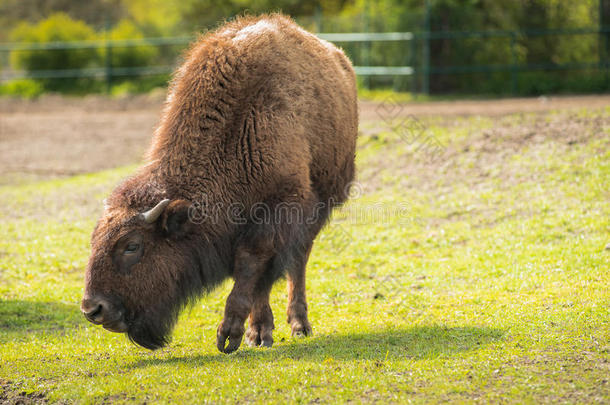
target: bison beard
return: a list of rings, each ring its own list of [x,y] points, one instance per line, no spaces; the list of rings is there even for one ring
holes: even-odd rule
[[[341,50],[305,31],[288,18],[277,14],[254,17],[240,17],[205,35],[192,47],[171,83],[163,115],[147,155],[147,163],[112,192],[92,236],[91,251],[81,309],[87,319],[112,331],[126,331],[130,341],[152,350],[166,345],[181,310],[229,277],[234,280],[216,336],[217,349],[228,354],[238,348],[244,336],[249,345],[272,346],[274,318],[268,301],[273,282],[286,275],[288,286],[287,320],[294,336],[311,335],[305,290],[305,268],[315,239],[334,207],[345,201],[353,178],[358,121],[356,83],[352,65]],[[261,210],[270,216],[258,218]]]
[[[171,339],[170,335],[178,316],[179,311],[168,311],[169,306],[165,308],[158,308],[158,311],[147,311],[147,313],[139,317],[134,321],[128,322],[128,328],[127,335],[132,342],[150,350],[155,350],[164,346],[169,343]]]
[[[157,300],[154,305],[140,310],[135,314],[129,314],[126,318],[126,322],[128,326],[127,335],[131,341],[147,349],[154,350],[163,347],[171,341],[171,333],[182,308],[192,302],[196,291],[189,291],[184,289],[176,288],[174,292],[167,298],[162,300]],[[201,285],[201,281],[197,278],[193,277],[194,282],[191,286]],[[181,286],[188,286],[182,281]]]
[[[127,335],[131,341],[147,349],[155,350],[164,346],[171,341],[171,333],[180,313],[184,308],[195,304],[199,297],[217,286],[227,276],[216,270],[227,268],[227,263],[222,261],[222,256],[218,253],[218,249],[227,248],[226,243],[213,245],[194,237],[182,241],[182,247],[185,255],[171,257],[172,262],[179,262],[181,270],[177,281],[165,299],[157,299],[154,305],[138,310],[136,314],[127,314],[126,321],[128,326]],[[171,259],[167,258],[163,263],[168,263]]]
[[[193,262],[193,265],[184,267],[183,278],[175,287],[171,293],[166,295],[164,299],[157,299],[154,304],[138,310],[137,313],[128,314],[126,318],[126,322],[128,326],[127,335],[131,341],[145,348],[154,350],[164,346],[171,341],[171,333],[181,310],[190,303],[193,303],[198,294],[202,289],[203,283],[200,276],[194,271],[196,267]]]

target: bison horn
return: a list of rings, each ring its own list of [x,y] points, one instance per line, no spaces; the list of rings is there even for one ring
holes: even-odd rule
[[[146,223],[150,224],[155,222],[160,216],[170,202],[169,198],[161,200],[156,206],[149,210],[145,212],[140,214],[140,218]]]

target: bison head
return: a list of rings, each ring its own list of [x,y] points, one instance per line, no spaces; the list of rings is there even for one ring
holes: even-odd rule
[[[188,216],[190,204],[182,199],[172,201],[165,199],[146,211],[141,213],[125,207],[107,207],[93,232],[91,244],[92,250],[86,272],[86,284],[81,309],[85,317],[94,324],[101,324],[105,329],[115,332],[126,333],[132,341],[148,349],[156,349],[166,344],[181,308],[204,283],[201,272],[197,271],[200,261],[198,257],[194,227]]]

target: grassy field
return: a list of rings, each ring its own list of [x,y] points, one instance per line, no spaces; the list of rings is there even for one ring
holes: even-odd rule
[[[285,321],[286,292],[284,282],[277,283],[271,299],[276,320],[275,345],[270,349],[242,348],[231,356],[219,353],[215,346],[215,333],[230,286],[229,281],[181,316],[171,346],[153,353],[132,345],[124,336],[112,334],[87,323],[79,311],[89,237],[106,193],[122,178],[133,170],[133,166],[56,180],[0,186],[0,401],[99,402],[257,402],[261,403],[396,402],[608,403],[610,399],[610,246],[610,156],[610,109],[584,109],[494,117],[439,117],[362,123],[358,152],[359,182],[353,200],[338,213],[317,240],[308,268],[308,296],[314,337],[294,340]]]

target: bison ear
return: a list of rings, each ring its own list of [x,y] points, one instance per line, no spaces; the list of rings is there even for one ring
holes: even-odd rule
[[[164,235],[172,238],[179,239],[189,234],[194,228],[194,224],[190,219],[189,212],[191,205],[188,201],[182,200],[172,200],[162,214],[160,220],[160,225]]]

